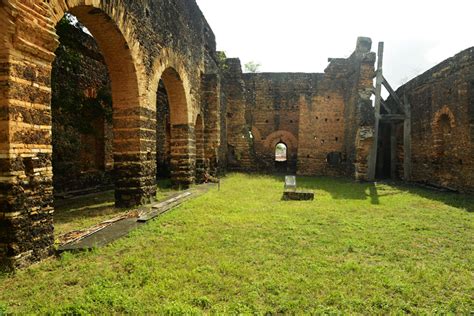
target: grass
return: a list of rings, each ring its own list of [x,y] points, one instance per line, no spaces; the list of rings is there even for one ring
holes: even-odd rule
[[[468,314],[474,310],[473,197],[433,192],[406,186],[358,184],[344,179],[314,178],[299,179],[299,186],[315,190],[317,200],[309,202],[281,202],[282,178],[233,174],[224,180],[220,192],[214,189],[168,213],[108,247],[81,254],[65,254],[59,259],[51,259],[9,276],[0,276],[0,311],[19,314],[38,313],[98,314],[107,313],[208,314],[347,313],[363,314],[410,313],[424,314],[441,313]]]
[[[55,235],[59,236],[68,232],[88,228],[102,222],[123,214],[126,210],[125,209],[115,208],[115,199],[113,190],[112,190],[64,199],[56,199],[55,204],[54,222],[55,224]],[[177,192],[171,188],[171,183],[169,179],[159,179],[157,185],[159,189],[156,196],[156,200],[160,201]]]

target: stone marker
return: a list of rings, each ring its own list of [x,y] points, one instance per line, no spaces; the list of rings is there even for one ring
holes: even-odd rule
[[[289,200],[314,200],[314,192],[310,191],[306,191],[298,190],[296,188],[296,177],[294,176],[285,176],[285,182],[284,191],[283,195],[282,200],[288,201]]]
[[[294,176],[285,176],[285,185],[284,187],[285,191],[288,190],[296,190],[296,177]]]

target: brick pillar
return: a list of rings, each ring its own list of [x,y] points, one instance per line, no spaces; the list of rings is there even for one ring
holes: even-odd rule
[[[220,119],[221,112],[221,90],[219,77],[215,74],[202,75],[202,83],[201,85],[202,93],[201,97],[205,114],[204,140],[205,158],[206,167],[212,176],[217,176],[219,161],[219,154],[221,127],[221,117]]]
[[[180,186],[183,188],[187,187],[195,181],[195,151],[194,128],[189,124],[179,124],[177,125],[172,125],[171,130],[171,179],[174,186]]]
[[[195,126],[195,130],[196,162],[196,168],[195,179],[196,183],[204,183],[206,179],[206,174],[208,174],[208,164],[207,160],[205,156],[205,152],[204,145],[205,145],[203,121],[201,115],[198,115]]]
[[[29,1],[20,5],[14,0],[5,0],[0,3],[0,269],[12,269],[26,266],[52,254],[54,241],[53,230],[53,207],[51,107],[51,65],[54,59],[54,52],[58,44],[53,19],[48,15],[52,12],[47,2]],[[154,122],[146,119],[150,114],[139,102],[138,84],[133,61],[124,39],[118,31],[117,26],[104,14],[88,14],[88,9],[79,7],[77,11],[71,11],[92,31],[106,58],[112,83],[114,111],[114,150],[116,185],[116,204],[120,206],[135,205],[149,201],[155,195],[154,170]]]
[[[47,7],[43,3],[34,5],[34,11],[4,1],[0,7],[0,270],[8,270],[24,266],[53,254],[53,204],[51,126],[51,112],[50,108],[51,88],[50,82],[51,64],[54,58],[53,52],[57,44],[54,31],[47,18]],[[41,50],[36,46],[40,40]]]

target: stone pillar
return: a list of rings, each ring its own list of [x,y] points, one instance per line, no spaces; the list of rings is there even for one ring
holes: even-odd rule
[[[201,85],[202,93],[201,97],[205,113],[204,128],[204,146],[205,152],[204,154],[206,167],[211,176],[217,176],[219,161],[219,154],[221,127],[221,117],[220,119],[221,111],[221,90],[219,77],[215,74],[202,75],[202,83]]]
[[[50,108],[51,88],[50,82],[51,64],[54,58],[53,52],[57,45],[54,29],[47,17],[47,7],[43,3],[35,5],[34,12],[23,6],[17,6],[4,0],[0,6],[0,269],[9,270],[22,267],[51,255],[53,251],[53,194],[52,177],[51,112]],[[41,50],[37,45],[41,42]]]
[[[208,170],[208,164],[205,157],[205,152],[204,145],[205,145],[203,121],[201,115],[198,115],[194,129],[195,129],[196,162],[196,166],[195,171],[196,169],[195,179],[196,183],[203,183],[206,181]]]
[[[188,124],[171,125],[171,180],[174,187],[188,188],[190,184],[194,183],[195,177],[195,150],[194,127]]]

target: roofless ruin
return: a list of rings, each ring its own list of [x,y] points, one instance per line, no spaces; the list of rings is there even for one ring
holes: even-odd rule
[[[168,177],[174,185],[184,187],[205,181],[227,170],[295,173],[299,175],[346,176],[363,182],[385,177],[423,183],[468,192],[474,192],[474,48],[467,49],[414,79],[395,92],[383,75],[383,44],[373,53],[371,38],[360,37],[350,58],[330,58],[324,73],[273,73],[243,74],[239,59],[229,59],[217,51],[213,32],[194,1],[49,0],[45,1],[2,0],[0,8],[0,266],[9,269],[23,267],[50,256],[54,251],[53,196],[110,185],[115,188],[115,202],[118,207],[129,207],[151,202],[156,195],[158,177]],[[89,36],[70,24],[61,22],[67,12],[77,17],[93,36]],[[391,93],[386,101],[381,96],[382,86]]]

